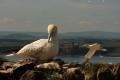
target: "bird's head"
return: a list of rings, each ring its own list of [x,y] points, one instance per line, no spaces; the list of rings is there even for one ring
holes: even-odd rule
[[[54,24],[49,24],[48,27],[48,42],[49,42],[51,38],[56,36],[57,34],[57,26]]]

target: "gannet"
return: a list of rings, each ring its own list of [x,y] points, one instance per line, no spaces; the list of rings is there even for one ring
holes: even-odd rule
[[[10,54],[5,56],[16,56],[14,55],[19,56],[29,56],[37,60],[46,61],[51,59],[55,57],[58,53],[59,48],[58,41],[58,34],[57,36],[58,32],[58,29],[56,25],[54,24],[49,24],[48,27],[48,39],[40,39],[31,43],[26,45],[16,53],[14,54]]]
[[[102,45],[98,43],[93,43],[95,44],[90,44],[92,45],[86,44],[82,46],[89,48],[89,50],[84,57],[83,62],[83,64],[85,64],[90,60],[97,50],[106,51],[106,49],[104,49],[100,46]]]

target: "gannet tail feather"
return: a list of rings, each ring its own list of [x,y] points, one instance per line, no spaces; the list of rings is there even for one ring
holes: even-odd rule
[[[15,56],[15,54],[7,54],[9,55],[5,55],[8,56]]]
[[[17,53],[13,52],[11,53],[5,56],[7,56],[7,57],[11,56],[15,56],[16,54]]]

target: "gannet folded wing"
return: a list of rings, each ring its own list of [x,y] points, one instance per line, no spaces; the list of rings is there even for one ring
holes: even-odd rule
[[[39,51],[40,52],[41,51],[44,46],[45,48],[46,42],[47,44],[47,39],[41,39],[39,40],[38,40],[26,45],[16,53],[7,55],[5,56],[12,56],[16,55],[21,56],[31,56],[35,54],[37,54],[35,53]]]
[[[34,55],[39,52],[39,53],[44,49],[42,48],[46,47],[47,41],[47,39],[42,39],[38,40],[25,46],[20,50],[18,51],[16,55],[23,56],[30,56]],[[41,52],[41,54],[42,54],[42,53]]]

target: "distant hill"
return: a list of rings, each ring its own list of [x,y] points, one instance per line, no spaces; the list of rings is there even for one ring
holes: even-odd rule
[[[2,38],[9,39],[18,39],[23,40],[21,39],[28,40],[26,39],[30,40],[35,38],[37,37],[27,34],[17,33],[15,34],[10,34],[6,36],[5,36]]]
[[[69,38],[67,37],[72,38],[76,38],[74,37],[78,38],[82,38],[93,39],[120,39],[120,33],[118,32],[110,32],[96,31],[89,31],[85,32],[70,32],[62,34],[62,38],[63,37]]]
[[[87,31],[85,32],[71,32],[63,33],[59,33],[59,38],[62,39],[67,39],[78,38],[93,39],[120,39],[120,32],[110,32],[96,31]],[[0,31],[0,39],[13,39],[28,40],[35,39],[46,38],[47,37],[47,33],[43,32],[6,32],[2,31],[1,33]]]
[[[25,40],[31,40],[35,39],[44,38],[47,36],[47,33],[41,32],[37,33],[39,32],[0,32],[1,33],[3,34],[1,36],[0,34],[0,39],[12,39]]]

